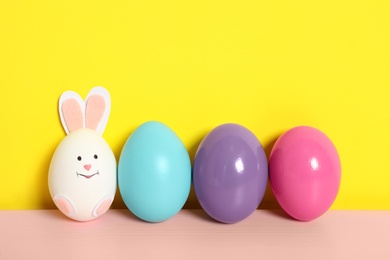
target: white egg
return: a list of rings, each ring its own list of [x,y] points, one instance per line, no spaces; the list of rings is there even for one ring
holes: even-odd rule
[[[96,131],[84,128],[75,131],[66,136],[59,145],[53,156],[49,171],[49,189],[52,197],[57,206],[65,215],[76,220],[83,221],[94,219],[103,213],[112,203],[116,190],[116,162],[114,154],[105,140]],[[69,205],[59,205],[65,203],[69,203]]]

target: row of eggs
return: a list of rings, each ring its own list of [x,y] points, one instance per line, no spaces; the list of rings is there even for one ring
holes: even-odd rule
[[[239,222],[249,216],[259,205],[263,198],[269,178],[272,190],[279,204],[293,218],[304,221],[315,219],[327,211],[335,199],[339,188],[341,170],[339,156],[334,146],[327,136],[315,128],[303,126],[290,129],[279,138],[273,148],[268,162],[262,145],[251,131],[239,124],[223,124],[210,131],[199,145],[194,161],[193,173],[191,175],[191,163],[187,150],[177,135],[167,126],[158,122],[147,122],[136,129],[128,139],[121,154],[118,167],[118,181],[120,193],[128,209],[138,217],[148,222],[161,222],[174,216],[182,207],[188,198],[192,177],[195,193],[203,209],[215,220],[225,223]]]
[[[95,135],[94,131],[87,129],[80,129],[68,135],[57,149],[53,157],[49,172],[49,187],[55,204],[68,217],[81,221],[88,221],[105,213],[113,201],[117,183],[123,200],[130,211],[139,218],[149,222],[162,222],[172,217],[180,211],[189,196],[190,188],[193,183],[196,196],[202,208],[215,220],[225,223],[235,223],[244,219],[257,209],[263,198],[268,181],[277,201],[287,214],[298,220],[309,221],[318,217],[328,210],[337,196],[341,177],[340,161],[336,148],[325,134],[315,128],[303,126],[293,128],[281,135],[274,145],[268,161],[261,143],[251,131],[239,124],[223,124],[210,131],[201,142],[195,155],[193,168],[186,148],[175,132],[163,123],[152,121],[140,125],[128,138],[121,153],[117,169],[114,156],[108,145],[101,137],[91,138]],[[85,160],[85,154],[94,154],[89,160],[93,160],[93,165]],[[70,176],[68,172],[73,172],[74,167],[83,168]],[[71,163],[63,158],[78,158]],[[94,155],[95,150],[107,152]],[[77,150],[77,156],[67,156]],[[109,177],[108,172],[113,172]]]

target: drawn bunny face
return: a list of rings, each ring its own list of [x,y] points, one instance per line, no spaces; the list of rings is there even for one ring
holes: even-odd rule
[[[77,93],[73,92],[66,92],[61,96],[59,104],[59,110],[62,124],[67,134],[67,135],[61,142],[54,153],[49,170],[49,189],[52,197],[56,205],[64,214],[73,219],[81,221],[88,221],[100,216],[106,212],[113,201],[116,190],[116,161],[111,149],[101,135],[103,132],[108,119],[110,108],[110,97],[108,93],[104,88],[96,87],[89,93],[85,103]]]

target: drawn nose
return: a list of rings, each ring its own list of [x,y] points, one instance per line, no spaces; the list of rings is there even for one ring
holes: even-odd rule
[[[91,166],[91,164],[87,164],[83,166],[85,167],[84,168],[88,171],[90,170]]]

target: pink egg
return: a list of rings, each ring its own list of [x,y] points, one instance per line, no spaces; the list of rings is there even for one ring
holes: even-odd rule
[[[310,221],[320,216],[330,208],[336,197],[339,189],[341,177],[341,166],[339,157],[336,148],[327,136],[322,132],[317,129],[306,126],[301,126],[290,129],[286,132],[278,139],[273,147],[269,160],[269,174],[272,191],[281,207],[293,218],[304,221]]]

